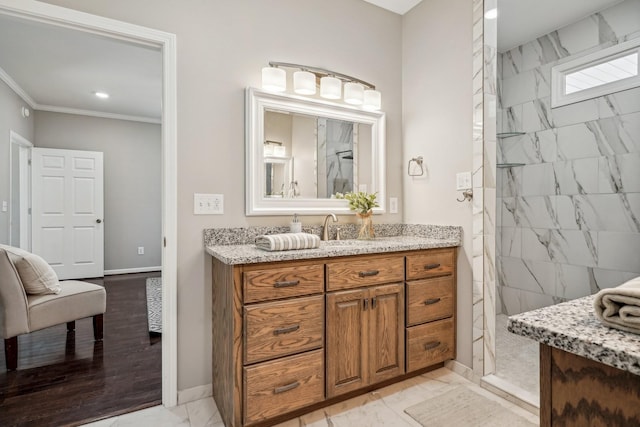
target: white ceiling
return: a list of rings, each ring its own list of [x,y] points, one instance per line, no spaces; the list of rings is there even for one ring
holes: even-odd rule
[[[498,50],[502,52],[535,39],[550,32],[575,22],[594,13],[607,8],[624,0],[498,0]],[[423,0],[363,0],[401,15],[405,14]]]
[[[0,67],[17,85],[33,109],[85,113],[96,115],[118,115],[158,122],[161,116],[162,74],[162,56],[160,50],[154,47],[133,44],[129,42],[4,15],[0,15]],[[99,99],[92,94],[96,91],[109,92],[110,98],[106,100]]]
[[[580,20],[585,17],[618,3],[623,0],[498,0],[498,50],[502,52],[535,39],[550,32]]]
[[[102,36],[8,16],[0,14],[0,75],[36,109],[105,116],[115,115],[144,121],[159,122],[161,117],[162,69],[162,55],[158,49]],[[499,0],[498,33],[498,50],[505,51],[606,8],[623,0]],[[364,0],[402,15],[418,4],[422,0]],[[96,91],[107,91],[110,95],[109,100],[100,100],[92,94]]]
[[[365,1],[385,9],[389,10],[398,14],[403,15],[423,0],[363,0]]]

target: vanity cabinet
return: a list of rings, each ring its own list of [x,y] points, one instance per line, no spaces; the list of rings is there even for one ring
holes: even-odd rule
[[[456,331],[454,318],[455,310],[455,251],[451,249],[438,249],[407,255],[406,260],[407,313],[406,332],[406,343],[407,347],[406,364],[406,372],[412,372],[451,359],[455,359],[455,343]]]
[[[404,285],[400,283],[360,289],[334,292],[327,294],[327,335],[326,339],[327,359],[327,397],[333,397],[404,374]]]
[[[250,264],[228,265],[213,257],[213,306],[212,315],[213,395],[226,427],[272,425],[294,416],[375,388],[419,374],[448,359],[455,357],[455,248],[447,248],[376,254],[343,256]]]

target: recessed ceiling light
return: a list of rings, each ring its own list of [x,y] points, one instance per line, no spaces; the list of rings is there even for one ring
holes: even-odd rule
[[[485,12],[484,17],[487,19],[496,19],[498,15],[498,13],[497,8],[492,8]]]
[[[109,94],[105,92],[101,92],[97,91],[98,92],[94,92],[94,95],[99,98],[104,99],[105,99],[109,98]]]

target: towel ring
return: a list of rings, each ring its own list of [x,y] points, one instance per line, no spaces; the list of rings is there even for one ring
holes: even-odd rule
[[[411,176],[424,176],[423,158],[422,156],[418,156],[413,158],[409,160],[408,165],[408,175]],[[417,164],[420,168],[420,173],[412,173],[411,171],[411,167],[412,163],[413,163]]]

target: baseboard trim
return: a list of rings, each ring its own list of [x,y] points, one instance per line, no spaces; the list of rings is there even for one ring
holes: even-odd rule
[[[134,268],[122,269],[104,270],[104,276],[113,275],[123,274],[138,273],[144,273],[149,272],[162,271],[162,266],[154,266],[152,267],[146,267]]]
[[[198,386],[183,390],[178,390],[178,405],[180,405],[212,396],[212,384],[211,383],[199,386]]]
[[[539,409],[540,405],[538,396],[511,383],[492,374],[482,378],[481,383],[481,387],[517,405],[531,413],[539,416]]]
[[[480,377],[476,376],[471,368],[455,360],[450,360],[445,362],[445,368],[449,369],[459,375],[463,376],[464,378],[477,384],[480,384]]]

